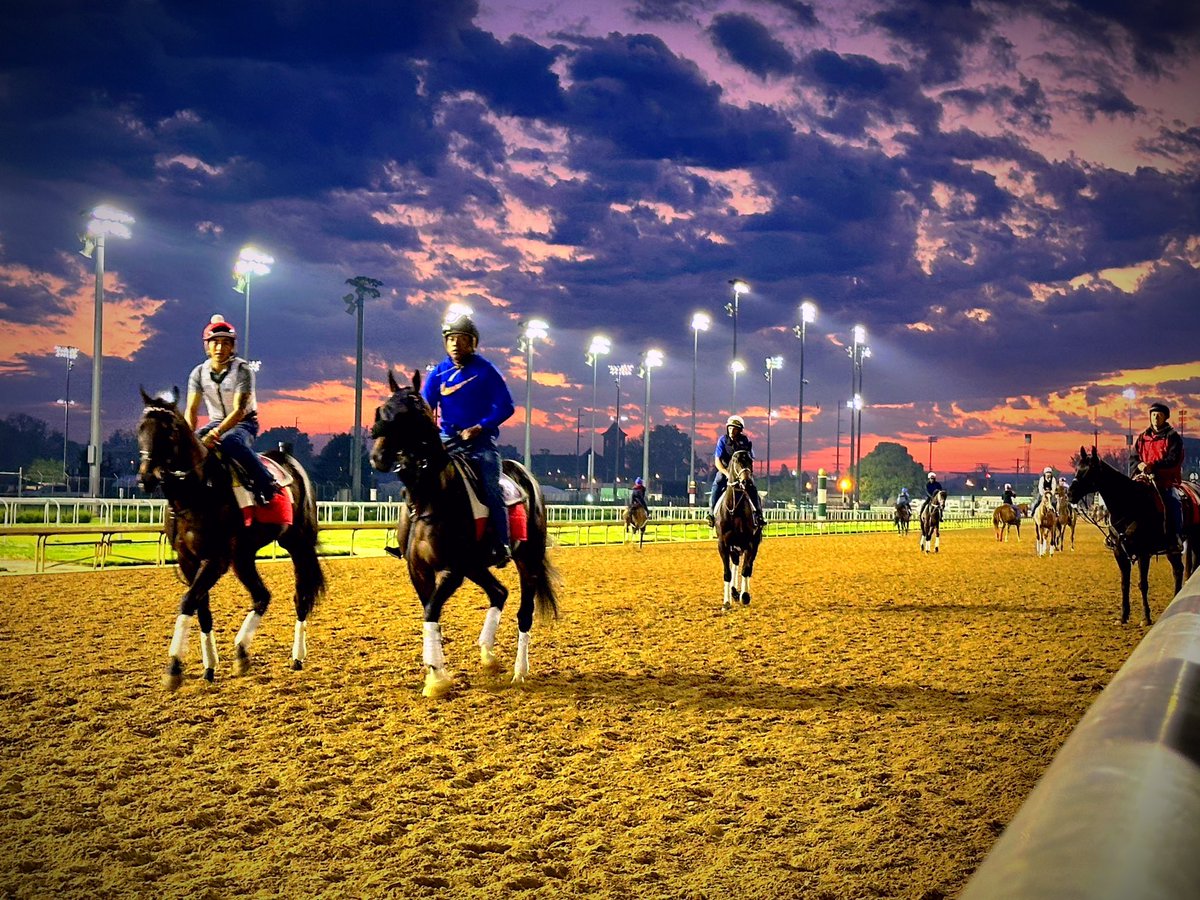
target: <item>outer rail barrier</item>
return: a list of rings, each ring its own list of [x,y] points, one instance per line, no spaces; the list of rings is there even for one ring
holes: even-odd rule
[[[1085,715],[967,885],[961,900],[987,900],[991,898],[1119,900],[1176,900],[1200,897],[1200,577],[1199,573],[1190,579]]]

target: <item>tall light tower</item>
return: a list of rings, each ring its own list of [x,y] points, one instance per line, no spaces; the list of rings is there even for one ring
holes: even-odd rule
[[[739,364],[738,353],[738,319],[741,295],[749,293],[751,289],[749,284],[741,279],[733,279],[729,281],[733,292],[733,301],[725,305],[726,312],[733,320],[733,345],[731,359],[731,371],[734,377],[733,412],[736,412],[736,376],[739,371],[744,371],[744,364],[740,370],[733,367]]]
[[[272,257],[251,246],[245,246],[240,252],[233,269],[234,279],[234,290],[245,295],[245,312],[243,333],[241,337],[241,354],[247,361],[251,360],[249,345],[250,321],[251,279],[269,274],[274,261]]]
[[[101,389],[103,349],[102,344],[105,243],[108,236],[130,239],[131,235],[129,226],[136,220],[128,213],[108,205],[101,205],[92,209],[85,233],[79,237],[83,244],[82,255],[95,261],[95,295],[90,439],[87,454],[89,469],[89,495],[94,498],[99,497],[101,490],[101,476],[100,472],[102,452],[101,425]]]
[[[526,323],[522,332],[519,349],[527,354],[526,400],[525,405],[524,463],[526,468],[532,471],[531,447],[532,384],[534,347],[536,340],[548,338],[549,325],[541,319],[530,319]]]
[[[772,391],[775,372],[783,367],[783,356],[772,356],[765,359],[765,375],[768,385],[767,424],[767,456],[766,465],[767,469],[766,486],[766,494],[770,496],[771,486],[771,466],[772,456],[771,427],[773,415],[772,400]]]
[[[851,394],[853,406],[851,411],[850,432],[850,451],[849,466],[853,474],[852,500],[856,501],[860,499],[858,479],[859,475],[859,461],[861,453],[862,367],[863,359],[870,356],[869,348],[865,347],[866,329],[861,325],[855,325],[852,330],[852,345],[846,349],[852,360],[852,373]]]
[[[355,388],[355,414],[350,453],[351,493],[354,502],[362,502],[362,476],[364,443],[362,432],[362,409],[364,330],[364,307],[367,299],[378,299],[381,294],[379,289],[384,284],[380,280],[364,276],[357,276],[344,282],[353,288],[353,292],[343,296],[347,314],[357,314]],[[247,279],[247,298],[249,291],[249,283]],[[247,322],[248,318],[248,304],[247,300]]]
[[[69,409],[72,402],[70,398],[70,374],[79,351],[77,347],[55,345],[55,357],[67,360],[65,393],[62,402],[64,408],[63,469],[64,483],[69,490],[68,471]]]
[[[692,316],[691,327],[694,333],[694,345],[692,383],[691,427],[691,439],[689,465],[688,488],[689,505],[695,506],[696,501],[697,489],[695,478],[697,399],[698,339],[700,331],[708,331],[711,325],[711,318],[707,313],[697,312]]]
[[[800,365],[798,412],[798,429],[796,475],[796,491],[797,505],[799,505],[802,494],[802,454],[803,434],[805,376],[805,349],[807,325],[816,321],[816,307],[813,302],[806,300],[800,304],[800,322],[794,329],[796,335],[800,341]]]
[[[651,375],[653,369],[663,365],[664,359],[662,352],[656,349],[648,349],[644,355],[639,373],[645,382],[645,401],[643,421],[643,456],[642,477],[648,491],[650,481],[649,454],[651,419],[650,409]]]
[[[620,461],[621,379],[632,374],[634,370],[633,364],[608,365],[609,373],[613,377],[616,388],[616,405],[614,409],[614,417],[615,429],[613,445],[614,449],[613,456],[613,467],[612,471],[613,479],[614,500],[619,476]]]
[[[1128,420],[1127,445],[1127,470],[1132,476],[1132,459],[1134,438],[1132,422],[1133,414],[1133,405],[1137,395],[1136,391],[1132,388],[1127,388],[1121,394],[1127,400]]]
[[[599,357],[611,353],[611,341],[606,337],[598,335],[593,337],[585,358],[587,363],[593,369],[593,389],[591,409],[591,437],[587,473],[588,493],[594,492],[595,463],[595,442],[598,363]]]
[[[746,368],[744,363],[741,360],[735,359],[730,363],[730,369],[732,376],[733,385],[731,414],[736,414],[737,410],[736,391],[738,375],[744,372]]]
[[[857,480],[857,473],[854,454],[854,432],[853,428],[856,418],[862,407],[862,396],[856,393],[846,403],[851,426],[851,440],[850,453],[848,457],[847,470],[851,476],[851,502],[856,498],[858,489]]]

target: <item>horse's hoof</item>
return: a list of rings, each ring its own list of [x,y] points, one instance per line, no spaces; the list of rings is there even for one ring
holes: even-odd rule
[[[183,680],[183,666],[182,661],[173,656],[163,676],[163,685],[166,690],[173,692],[181,687]]]
[[[724,611],[728,611],[732,608],[732,604],[729,600],[725,600],[722,604],[722,608]]]
[[[746,593],[742,595],[741,600],[743,606],[749,606],[751,602],[750,594]]]
[[[431,668],[427,670],[422,696],[431,699],[438,699],[447,695],[452,688],[453,678],[444,670]]]
[[[480,646],[480,658],[481,668],[486,674],[493,675],[499,674],[504,668],[498,659],[493,648]]]
[[[251,664],[249,655],[240,643],[236,648],[236,653],[233,665],[233,674],[236,676],[243,676],[249,671]]]
[[[512,687],[524,687],[527,680],[527,675],[523,673],[517,673],[515,672],[512,679],[511,684]]]
[[[291,667],[292,671],[301,671],[303,668],[303,663],[298,659],[292,659],[291,663]]]

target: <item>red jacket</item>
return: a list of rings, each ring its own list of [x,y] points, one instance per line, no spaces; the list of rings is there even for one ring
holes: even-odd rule
[[[1145,463],[1148,471],[1153,475],[1156,486],[1160,489],[1177,486],[1182,483],[1182,468],[1184,460],[1184,449],[1182,439],[1169,424],[1164,424],[1163,428],[1157,432],[1152,428],[1148,428],[1138,436],[1135,444],[1133,457],[1135,462]]]

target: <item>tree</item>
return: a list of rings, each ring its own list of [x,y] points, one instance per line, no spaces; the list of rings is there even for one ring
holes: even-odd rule
[[[62,482],[63,475],[61,458],[48,458],[44,457],[33,460],[25,471],[25,477],[28,482],[58,484]]]
[[[294,458],[309,472],[313,472],[313,465],[315,454],[314,448],[307,434],[294,427],[282,426],[268,429],[257,437],[254,444],[256,451],[261,453],[270,450],[278,449],[280,444],[287,444],[291,446],[291,452]]]
[[[352,438],[348,432],[334,435],[318,455],[313,468],[315,481],[330,484],[338,489],[349,488],[351,483],[351,475],[348,463],[351,454]],[[360,478],[370,481],[370,469],[366,452],[360,454]]]
[[[868,500],[874,499],[885,500],[896,496],[902,487],[909,487],[910,491],[924,483],[925,477],[924,467],[912,457],[906,447],[892,442],[881,442],[860,461],[861,482],[858,495]]]

